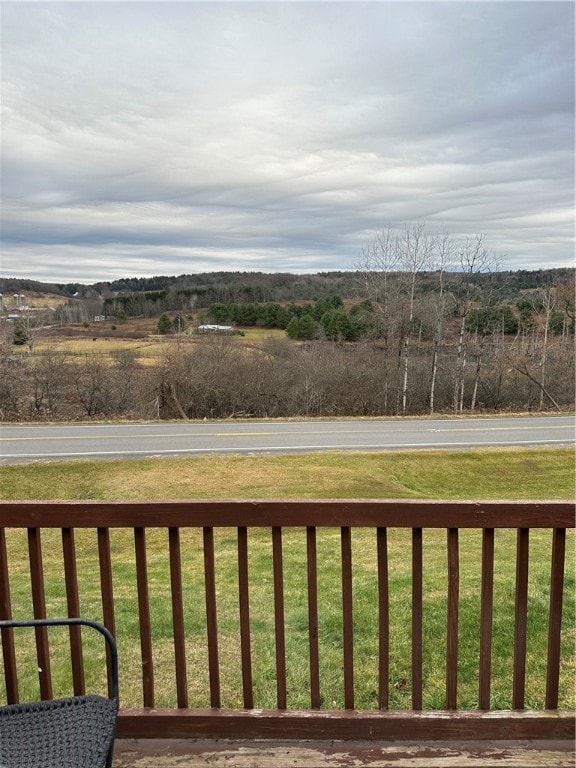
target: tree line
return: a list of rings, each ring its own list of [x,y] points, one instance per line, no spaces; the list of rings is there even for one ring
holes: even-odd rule
[[[288,337],[297,340],[323,339],[354,341],[365,338],[377,339],[385,332],[371,301],[367,300],[359,301],[346,310],[341,297],[335,296],[312,303],[282,305],[274,302],[262,303],[217,303],[209,306],[207,316],[210,321],[219,324],[234,324],[244,327],[278,328],[286,330]],[[524,330],[533,328],[538,321],[538,316],[544,309],[539,293],[528,299],[523,299],[513,304],[478,303],[466,315],[466,330],[486,335],[492,333],[516,334],[522,326]],[[554,310],[547,322],[551,334],[574,333],[574,321],[565,311]],[[420,339],[430,339],[432,332],[425,302],[420,302],[419,312],[412,319],[412,325]],[[167,329],[179,330],[184,327],[184,320],[178,314],[173,323],[166,315],[162,315],[158,325],[159,331],[165,333]],[[457,303],[452,301],[452,317],[456,316]]]
[[[17,278],[0,278],[0,291],[7,300],[14,293],[36,292],[57,294],[69,298],[61,311],[63,322],[81,322],[96,314],[123,314],[127,317],[145,316],[154,317],[168,311],[183,311],[209,307],[213,303],[279,302],[283,304],[291,302],[314,301],[338,295],[343,299],[356,299],[363,282],[363,268],[356,268],[348,271],[337,271],[305,275],[285,273],[235,272],[217,272],[141,278],[128,278],[112,281],[103,281],[88,285],[79,283],[49,283]],[[536,270],[501,270],[491,275],[481,272],[469,275],[479,295],[486,289],[498,292],[502,300],[517,301],[523,292],[541,289],[551,284],[569,281],[573,270],[560,268]],[[419,276],[418,290],[426,293],[437,290],[437,277],[433,270],[422,269]],[[452,283],[457,283],[458,264],[447,265],[446,278],[450,280],[450,269],[454,270]]]
[[[379,341],[346,342],[324,341],[302,342],[270,338],[255,346],[237,337],[213,336],[196,343],[173,341],[164,345],[164,353],[156,365],[141,365],[134,353],[124,352],[107,357],[96,354],[72,355],[50,351],[4,359],[0,369],[0,419],[7,421],[46,420],[79,420],[109,418],[148,419],[181,419],[370,416],[407,414],[560,410],[574,406],[574,346],[571,337],[547,334],[540,326],[528,334],[507,337],[499,332],[483,338],[475,333],[467,333],[460,351],[457,339],[437,350],[433,343],[411,345],[408,387],[405,383],[402,350]]]

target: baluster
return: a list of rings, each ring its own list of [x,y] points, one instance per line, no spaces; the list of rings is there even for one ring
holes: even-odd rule
[[[377,564],[378,576],[379,648],[379,684],[378,705],[380,709],[388,709],[389,703],[389,633],[390,629],[389,616],[389,588],[387,542],[387,530],[383,528],[377,528]]]
[[[216,708],[221,708],[218,639],[215,573],[214,538],[213,527],[204,527],[203,533],[205,590],[207,629],[210,695],[211,707]]]
[[[14,634],[13,629],[3,628],[1,632],[7,703],[14,704],[19,702],[18,680],[15,653]],[[6,537],[4,528],[0,528],[0,619],[8,620],[12,618],[11,600]]]
[[[144,707],[154,707],[154,677],[149,599],[148,588],[146,553],[146,536],[144,527],[136,527],[134,531],[135,554],[136,560],[136,573],[138,600],[142,670],[143,696]]]
[[[239,590],[240,630],[241,655],[244,707],[250,709],[254,707],[253,696],[250,627],[249,600],[248,553],[248,536],[246,527],[238,527],[238,556]]]
[[[483,530],[482,545],[481,605],[480,628],[479,687],[479,706],[481,710],[490,710],[491,685],[491,664],[492,642],[493,608],[494,560],[494,528],[487,528]]]
[[[318,616],[317,557],[316,527],[307,527],[306,531],[307,547],[307,565],[308,615],[309,639],[310,674],[310,685],[311,705],[312,709],[319,709],[321,705],[320,690],[319,657]]]
[[[187,677],[185,645],[185,637],[182,581],[180,539],[180,533],[178,527],[169,527],[168,532],[170,568],[172,614],[175,658],[175,671],[177,702],[178,707],[183,708],[188,707]]]
[[[74,530],[70,528],[62,528],[62,543],[68,617],[80,617],[80,610],[77,573]],[[81,628],[77,626],[70,626],[69,631],[72,662],[73,689],[76,696],[85,695],[85,685]]]
[[[103,608],[103,623],[115,638],[116,637],[114,606],[113,586],[109,530],[106,528],[97,528],[97,535],[100,575],[102,610]],[[107,674],[110,681],[111,674],[111,663],[110,652],[107,643],[106,646]],[[111,695],[111,687],[109,681],[108,685],[108,694]]]
[[[458,528],[450,528],[447,535],[448,563],[448,606],[447,631],[446,691],[447,709],[457,709],[458,655],[458,619],[459,597],[459,555]]]
[[[284,598],[283,567],[282,528],[274,526],[272,530],[273,558],[274,592],[275,628],[276,665],[277,687],[277,709],[286,709],[287,703],[286,662],[285,637]]]
[[[423,685],[422,670],[422,613],[423,609],[422,598],[422,528],[413,528],[412,533],[412,709],[417,710],[422,710],[422,689]]]
[[[354,709],[354,673],[353,642],[353,611],[351,531],[349,527],[341,527],[342,593],[343,627],[343,656],[344,678],[344,701],[346,709]]]
[[[557,709],[561,653],[561,632],[564,577],[565,547],[566,531],[562,527],[553,531],[551,567],[551,579],[548,642],[546,692],[546,709]]]
[[[28,544],[33,604],[34,618],[46,618],[46,607],[40,530],[36,528],[28,528]],[[47,627],[43,626],[35,628],[38,670],[40,686],[40,695],[42,700],[52,699],[52,689],[50,659]]]
[[[520,528],[517,534],[516,592],[515,609],[514,653],[513,668],[513,686],[512,709],[523,709],[525,697],[525,676],[527,632],[528,577],[529,553],[529,528]]]

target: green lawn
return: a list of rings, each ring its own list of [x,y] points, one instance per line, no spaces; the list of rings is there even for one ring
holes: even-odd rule
[[[493,450],[464,452],[334,453],[284,457],[221,457],[113,462],[73,462],[0,467],[2,498],[126,499],[235,497],[242,498],[574,498],[573,453],[567,449]],[[373,530],[354,530],[353,534],[356,707],[375,708],[377,689],[377,637],[376,544]],[[339,531],[325,528],[318,532],[321,691],[324,708],[343,707]],[[254,530],[249,533],[253,667],[256,707],[275,707],[272,552],[269,530]],[[445,531],[424,530],[424,707],[444,708],[446,593]],[[305,539],[303,530],[284,531],[285,604],[287,633],[288,703],[290,708],[309,707]],[[111,537],[123,707],[142,705],[133,537],[130,531],[112,530]],[[391,658],[390,683],[391,708],[410,707],[410,608],[411,572],[409,531],[389,531],[389,566],[391,586]],[[223,529],[216,534],[217,584],[223,706],[242,707],[235,530]],[[182,530],[182,560],[191,706],[209,706],[201,531]],[[512,643],[514,624],[515,534],[509,530],[496,532],[495,596],[492,706],[499,709],[511,707]],[[156,706],[175,706],[174,672],[166,530],[148,531],[148,562],[157,695]],[[541,708],[544,701],[551,534],[545,531],[531,531],[526,705]],[[461,531],[459,707],[477,707],[480,561],[481,535],[475,531]],[[561,686],[561,707],[574,707],[574,538],[571,533],[568,544]],[[76,532],[82,613],[101,618],[96,537],[93,531]],[[32,611],[25,531],[8,531],[11,592],[15,615],[28,616]],[[49,616],[66,613],[60,533],[46,530],[42,535]],[[68,633],[60,632],[52,644],[57,692],[63,692],[71,674],[64,660]],[[23,666],[22,693],[33,692],[36,666],[30,643],[18,642],[18,655]],[[101,686],[96,663],[89,670],[90,679]]]
[[[498,499],[575,498],[574,450],[567,448],[492,448],[466,451],[322,452],[305,455],[267,456],[224,455],[189,458],[158,458],[137,460],[44,462],[0,467],[0,499],[99,499],[272,498],[395,498]]]

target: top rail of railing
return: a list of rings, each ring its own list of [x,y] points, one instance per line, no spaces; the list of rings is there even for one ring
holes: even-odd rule
[[[288,527],[343,527],[458,528],[575,528],[575,504],[568,500],[505,501],[399,500],[354,500],[261,500],[119,501],[16,501],[4,502],[0,509],[0,526],[9,527],[75,528],[166,527],[232,527],[236,526],[257,527],[283,526]]]

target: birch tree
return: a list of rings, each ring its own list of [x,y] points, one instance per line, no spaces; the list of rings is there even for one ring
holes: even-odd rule
[[[401,265],[401,255],[399,235],[396,230],[386,229],[377,234],[373,241],[363,246],[358,267],[363,288],[378,318],[378,335],[384,347],[384,364],[382,378],[384,412],[388,412],[390,397],[389,353],[391,341],[398,326],[398,282],[395,275]]]
[[[485,235],[477,234],[467,238],[459,248],[457,255],[457,261],[459,268],[459,280],[460,284],[457,297],[459,321],[459,327],[456,350],[455,370],[453,396],[453,407],[455,414],[463,413],[466,367],[466,351],[464,345],[467,318],[472,306],[471,301],[474,291],[471,278],[476,273],[493,271],[497,265],[497,261],[493,253],[485,246]]]
[[[438,368],[439,353],[444,340],[445,324],[450,296],[447,291],[445,277],[447,272],[453,264],[454,252],[454,241],[450,233],[444,232],[437,236],[432,265],[438,277],[438,289],[433,302],[435,318],[435,326],[433,343],[431,373],[429,396],[429,412],[433,415],[435,408],[435,396]]]
[[[543,410],[544,402],[544,397],[547,383],[546,378],[547,373],[548,351],[548,341],[551,317],[556,304],[556,295],[553,287],[550,286],[539,291],[539,297],[543,312],[543,338],[542,351],[540,359],[540,391],[539,410]]]
[[[416,285],[417,277],[420,272],[430,266],[434,247],[434,238],[426,229],[423,222],[406,226],[400,238],[400,260],[403,270],[407,273],[408,285],[408,323],[404,332],[402,357],[403,361],[403,374],[401,412],[404,416],[407,410],[409,367],[409,348],[414,320],[414,312]]]

